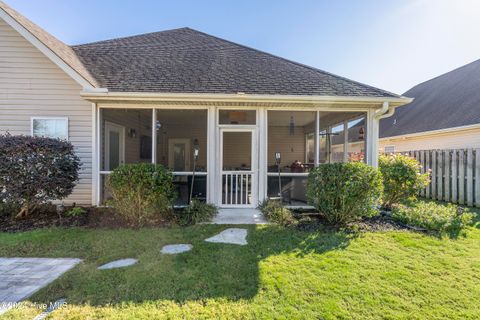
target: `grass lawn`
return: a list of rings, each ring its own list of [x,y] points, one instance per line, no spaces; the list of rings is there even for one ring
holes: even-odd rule
[[[125,230],[50,229],[14,234],[0,234],[0,256],[75,257],[84,259],[81,264],[31,298],[34,302],[48,302],[63,298],[67,299],[68,307],[54,312],[51,318],[60,319],[108,318],[123,319],[179,318],[196,319],[208,318],[239,319],[248,318],[313,319],[480,319],[480,231],[477,227],[469,228],[464,236],[454,239],[447,238],[441,239],[417,233],[402,231],[352,234],[330,231],[304,232],[272,226],[248,226],[248,246],[207,243],[202,240],[226,228],[218,225],[199,225],[185,228]],[[130,257],[138,258],[140,263],[130,268],[100,271],[96,267],[112,260]],[[160,255],[161,246],[172,243],[191,243],[195,247],[192,251],[176,256]],[[13,309],[3,316],[9,319],[32,318],[41,312],[33,307]]]

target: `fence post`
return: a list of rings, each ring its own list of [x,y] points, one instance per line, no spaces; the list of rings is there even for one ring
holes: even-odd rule
[[[453,150],[452,155],[452,202],[457,204],[458,200],[458,166],[457,155],[458,151],[457,150]]]
[[[426,172],[430,172],[429,171],[430,167],[430,152],[431,151],[427,150],[424,152],[426,153],[426,157],[425,168]],[[433,182],[432,175],[429,173],[430,175],[431,181],[429,185],[427,185],[426,190],[426,198],[430,198],[430,188]]]
[[[444,200],[446,201],[450,201],[450,150],[444,150]]]
[[[475,203],[476,207],[480,207],[480,149],[476,149],[475,152]]]
[[[437,158],[437,195],[436,199],[439,200],[443,200],[443,184],[444,186],[443,177],[443,169],[444,165],[443,158],[443,151],[439,150],[436,152]]]
[[[425,152],[426,151],[422,150],[420,152],[420,159],[421,169],[421,173],[425,173]],[[426,188],[422,188],[421,192],[420,190],[420,195],[423,197],[425,197]]]
[[[458,180],[459,198],[459,204],[464,204],[465,202],[465,150],[461,149],[463,150],[459,150],[459,176]]]
[[[467,188],[466,192],[467,200],[467,205],[469,206],[473,206],[473,149],[467,149],[467,163],[466,170]]]
[[[432,162],[431,160],[432,178],[432,185],[431,183],[432,188],[431,193],[431,197],[432,199],[436,199],[437,197],[437,171],[438,173],[437,166],[437,151],[435,150],[433,150],[431,156]]]

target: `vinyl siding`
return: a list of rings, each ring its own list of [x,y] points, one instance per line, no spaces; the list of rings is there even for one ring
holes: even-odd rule
[[[0,133],[31,135],[31,125],[30,118],[36,116],[69,117],[69,139],[73,144],[82,162],[82,168],[80,174],[80,180],[71,196],[67,199],[66,203],[74,202],[81,204],[88,205],[92,203],[92,105],[80,97],[79,92],[83,89],[78,84],[25,39],[0,18]]]
[[[395,146],[395,151],[400,152],[416,150],[449,149],[476,148],[480,148],[480,128],[475,129],[461,130],[445,133],[439,133],[431,135],[416,136],[394,139],[380,139],[380,151],[383,151],[385,146]]]

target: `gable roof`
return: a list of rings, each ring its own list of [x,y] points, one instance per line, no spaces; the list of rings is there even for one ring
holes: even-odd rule
[[[416,86],[404,93],[405,96],[414,97],[414,102],[397,108],[394,115],[390,118],[382,119],[380,123],[380,137],[388,137],[450,128],[476,124],[480,124],[480,59],[471,63],[427,81]]]
[[[176,29],[74,46],[73,49],[101,86],[116,92],[135,92],[210,93],[235,94],[239,92],[250,94],[289,95],[352,96],[397,97],[397,95],[310,67],[216,37],[188,28]]]
[[[81,62],[72,48],[56,38],[28,19],[7,5],[2,1],[0,1],[0,9],[2,10],[24,28],[63,61],[80,75],[84,79],[93,86],[96,87],[96,82],[89,72]]]

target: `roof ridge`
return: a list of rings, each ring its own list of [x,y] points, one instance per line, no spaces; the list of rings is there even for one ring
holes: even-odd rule
[[[212,37],[225,42],[241,47],[248,49],[253,50],[260,53],[268,55],[272,57],[284,60],[286,62],[290,63],[315,71],[324,73],[328,75],[348,81],[373,89],[392,95],[396,97],[401,97],[401,95],[371,86],[336,74],[331,73],[321,69],[314,67],[292,60],[261,50],[245,45],[225,39],[194,29],[186,27],[182,29],[187,29],[207,36]]]
[[[178,28],[150,32],[138,34],[128,36],[112,38],[110,39],[101,40],[85,43],[73,45],[70,45],[72,48],[99,44],[112,41],[124,40],[125,39],[140,37],[156,34],[165,33],[174,31],[185,30],[193,30],[193,29],[186,27],[182,27]]]

